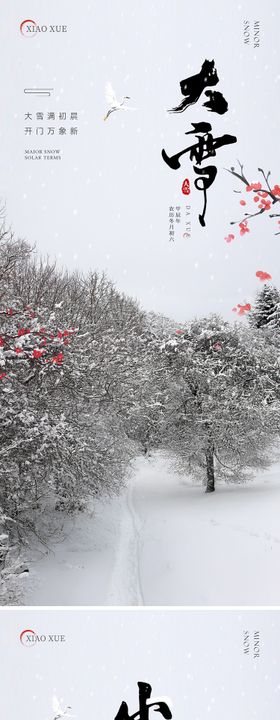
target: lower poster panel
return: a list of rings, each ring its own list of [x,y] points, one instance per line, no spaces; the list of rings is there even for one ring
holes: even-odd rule
[[[136,610],[118,609],[51,610],[27,609],[5,609],[0,612],[1,710],[0,716],[5,720],[56,720],[74,717],[79,720],[123,720],[130,718],[145,720],[161,717],[179,720],[279,720],[280,710],[280,616],[278,610]]]

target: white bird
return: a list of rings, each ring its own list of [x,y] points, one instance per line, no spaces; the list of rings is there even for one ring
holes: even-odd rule
[[[131,108],[125,105],[125,100],[131,98],[128,96],[124,96],[121,102],[117,100],[115,93],[110,82],[107,82],[105,88],[105,96],[106,100],[110,107],[107,113],[104,118],[104,121],[107,120],[110,114],[118,110],[134,110],[137,108]]]
[[[72,709],[71,706],[68,706],[63,709],[57,697],[53,696],[52,706],[55,713],[53,720],[60,720],[60,718],[69,718],[76,717],[67,711]]]

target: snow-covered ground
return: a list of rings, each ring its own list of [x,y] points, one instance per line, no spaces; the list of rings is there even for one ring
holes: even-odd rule
[[[139,458],[135,465],[135,472],[121,497],[95,505],[94,513],[77,517],[75,521],[66,521],[64,542],[54,546],[48,555],[32,563],[24,594],[24,604],[29,605],[162,605],[249,604],[255,605],[280,604],[280,466],[275,466],[246,485],[220,485],[214,494],[205,495],[203,489],[174,474],[163,457],[158,455],[151,459]]]

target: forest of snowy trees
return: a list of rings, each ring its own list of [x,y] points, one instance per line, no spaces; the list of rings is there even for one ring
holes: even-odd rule
[[[3,222],[0,240],[0,318],[1,463],[0,468],[0,569],[2,579],[17,568],[10,558],[13,551],[36,535],[43,543],[49,541],[41,521],[46,511],[57,517],[60,510],[69,513],[83,510],[89,498],[118,492],[125,481],[131,460],[138,455],[157,449],[166,449],[180,470],[204,483],[207,492],[213,492],[217,479],[240,483],[253,472],[272,463],[277,451],[280,425],[280,293],[268,283],[262,287],[248,318],[232,325],[218,316],[210,316],[179,325],[156,314],[143,312],[135,301],[119,292],[105,276],[90,270],[86,275],[60,269],[51,261],[42,259],[25,241],[15,239]]]

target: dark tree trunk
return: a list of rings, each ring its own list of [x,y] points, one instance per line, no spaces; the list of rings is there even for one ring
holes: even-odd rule
[[[210,493],[215,491],[215,484],[214,461],[214,443],[210,440],[209,440],[206,452],[206,458],[207,478],[206,493]]]

